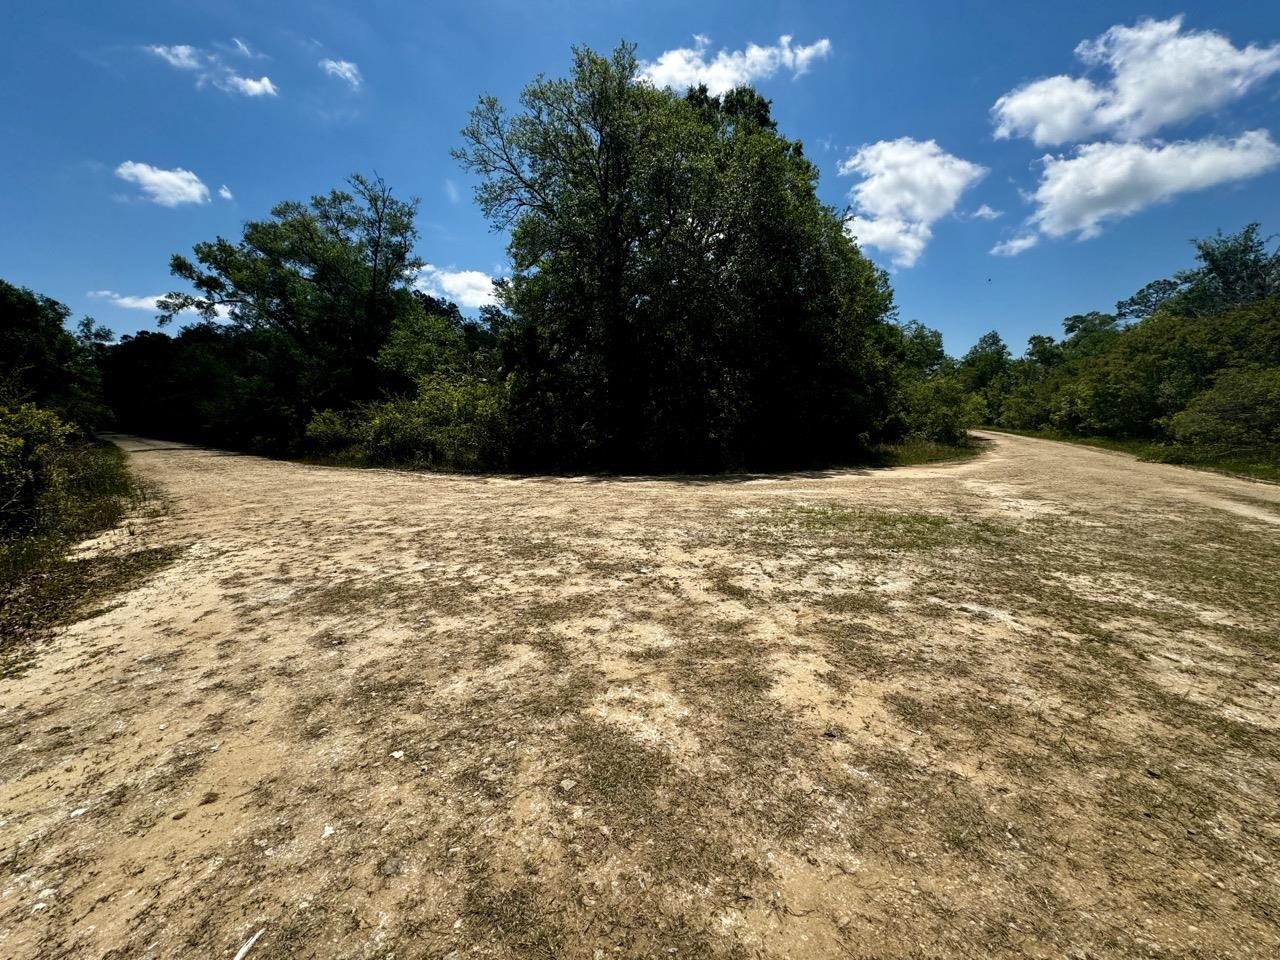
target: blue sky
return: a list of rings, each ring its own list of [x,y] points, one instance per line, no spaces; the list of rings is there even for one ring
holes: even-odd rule
[[[465,3],[219,3],[39,3],[8,9],[0,39],[0,134],[6,145],[0,165],[0,277],[52,296],[124,333],[154,325],[151,298],[172,288],[167,258],[215,235],[237,237],[243,220],[264,216],[272,203],[325,191],[354,171],[381,173],[400,193],[421,197],[420,254],[434,267],[422,281],[474,305],[486,295],[485,277],[503,273],[505,237],[491,231],[470,200],[472,184],[448,154],[478,94],[491,92],[510,104],[535,73],[564,74],[572,43],[608,51],[623,37],[635,42],[654,82],[750,80],[770,100],[783,133],[801,139],[821,171],[822,199],[856,214],[850,226],[872,258],[891,269],[901,315],[941,329],[953,353],[994,327],[1019,351],[1032,332],[1058,332],[1064,315],[1103,308],[1191,260],[1188,239],[1256,221],[1280,233],[1280,6],[1263,2],[1017,4],[1004,2],[585,3],[487,0]]]

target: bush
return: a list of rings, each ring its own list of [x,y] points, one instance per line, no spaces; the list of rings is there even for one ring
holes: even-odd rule
[[[51,524],[65,505],[67,472],[62,455],[76,429],[53,413],[29,404],[0,407],[0,539],[29,533]]]
[[[1280,451],[1280,368],[1231,368],[1219,374],[1212,387],[1196,395],[1186,408],[1169,419],[1169,432],[1174,442],[1215,456],[1230,457]]]
[[[327,456],[352,457],[372,465],[401,465],[469,471],[497,468],[506,464],[506,387],[474,379],[440,376],[421,379],[417,397],[399,398],[368,404],[350,413],[324,411],[316,415],[307,426],[306,435],[315,451]]]
[[[316,414],[306,426],[305,435],[313,449],[322,454],[333,456],[343,454],[358,446],[359,436],[353,416],[330,410],[326,410]]]
[[[943,444],[960,444],[966,440],[968,430],[981,422],[985,408],[981,397],[969,392],[958,377],[938,375],[908,383],[904,389],[907,409],[904,419],[910,436]]]

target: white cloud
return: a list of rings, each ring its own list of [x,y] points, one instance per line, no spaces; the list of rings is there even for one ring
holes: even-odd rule
[[[1055,145],[1079,141],[1101,134],[1131,139],[1150,135],[1163,127],[1191,119],[1241,97],[1266,78],[1280,70],[1280,45],[1236,47],[1224,35],[1210,31],[1183,31],[1181,15],[1165,20],[1144,19],[1132,26],[1113,26],[1095,40],[1080,42],[1074,53],[1088,67],[1105,69],[1111,76],[1099,85],[1084,77],[1055,76],[1028,83],[999,98],[992,109],[996,138],[1029,137],[1038,145]]]
[[[167,170],[155,167],[148,164],[126,161],[116,168],[115,175],[125,181],[135,183],[152,202],[169,208],[189,203],[200,204],[209,202],[209,190],[196,174],[182,168]]]
[[[267,55],[254,52],[248,45],[248,44],[239,38],[232,37],[232,42],[235,52],[249,59],[265,59]]]
[[[278,89],[267,75],[257,79],[242,77],[232,72],[214,81],[220,88],[254,97],[267,95],[272,96],[278,95]]]
[[[445,270],[428,263],[420,271],[415,284],[420,289],[434,296],[447,298],[468,309],[473,309],[497,303],[493,287],[493,278],[483,272],[474,270]]]
[[[359,88],[362,83],[362,77],[357,65],[353,62],[326,58],[321,60],[318,65],[327,74],[341,79],[350,85],[353,90]]]
[[[154,313],[160,313],[159,302],[164,295],[143,296],[125,295],[109,289],[88,291],[89,298],[104,300],[115,306],[123,309],[147,311]],[[215,308],[215,313],[217,317],[224,320],[229,318],[231,314],[231,307],[224,305],[220,305]],[[193,309],[180,311],[184,315],[195,314],[199,311]]]
[[[275,84],[266,76],[256,79],[241,76],[224,62],[220,54],[189,45],[183,44],[170,46],[154,45],[144,48],[150,53],[161,58],[175,68],[195,73],[197,88],[209,83],[225,92],[236,93],[251,97],[276,96],[279,91]],[[250,58],[256,58],[262,56],[252,52],[242,40],[232,38],[238,53]]]
[[[860,243],[890,253],[894,266],[907,267],[914,265],[932,237],[931,224],[953,211],[962,194],[987,173],[985,168],[945,152],[934,140],[920,141],[904,138],[865,145],[839,165],[840,175],[860,174],[863,179],[849,191],[855,212],[845,227]]]
[[[456,182],[451,179],[444,180],[444,190],[449,202],[453,205],[457,205],[461,199],[461,192]]]
[[[992,255],[1013,257],[1037,245],[1040,238],[1034,234],[1026,234],[998,243],[990,249]]]
[[[233,192],[224,184],[218,189],[218,194],[223,200],[227,200],[229,201],[233,199]]]
[[[177,69],[192,70],[199,70],[205,65],[205,56],[192,45],[174,45],[170,46],[154,45],[146,48],[150,52],[160,57]]]
[[[705,84],[712,95],[720,95],[734,88],[771,77],[780,70],[789,70],[795,78],[805,74],[815,60],[827,57],[832,49],[829,39],[823,38],[808,46],[793,46],[791,36],[782,35],[776,45],[765,46],[749,43],[745,50],[735,51],[720,50],[711,59],[707,57],[711,39],[703,35],[694,35],[694,48],[678,48],[664,52],[654,61],[641,61],[638,77],[658,87],[685,88]]]
[[[969,217],[974,219],[991,220],[997,219],[1003,215],[1003,211],[996,210],[984,203],[970,214]]]
[[[158,311],[157,304],[162,295],[148,296],[132,296],[120,294],[114,290],[104,290],[89,291],[88,296],[92,298],[106,300],[116,306],[126,309]]]
[[[1259,175],[1280,166],[1280,149],[1266,131],[1258,128],[1233,139],[1214,138],[1157,145],[1130,143],[1099,143],[1082,146],[1070,157],[1046,157],[1038,188],[1032,197],[1037,207],[1030,220],[1043,233],[1057,238],[1074,232],[1081,240],[1099,235],[1103,221],[1122,218],[1181,194]]]

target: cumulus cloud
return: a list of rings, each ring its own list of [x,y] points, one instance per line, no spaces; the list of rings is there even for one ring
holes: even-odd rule
[[[280,91],[267,75],[256,79],[242,76],[225,62],[219,52],[202,49],[191,45],[182,44],[178,45],[152,45],[144,48],[150,53],[160,58],[176,69],[193,73],[198,88],[210,84],[226,92],[239,94],[251,97],[276,96]],[[236,51],[245,57],[256,58],[261,55],[253,53],[245,43],[238,39],[233,39]]]
[[[863,178],[849,191],[855,214],[845,227],[861,244],[879,249],[889,254],[895,267],[909,267],[914,265],[931,239],[933,223],[952,212],[964,192],[986,174],[986,168],[947,153],[934,140],[920,141],[906,137],[863,146],[839,165],[840,175],[859,175]]]
[[[1165,20],[1144,19],[1132,26],[1114,26],[1095,39],[1081,42],[1074,51],[1085,67],[1101,69],[1110,75],[1098,84],[1085,77],[1055,76],[1031,82],[1000,97],[992,109],[996,138],[1028,137],[1038,145],[1059,145],[1103,135],[1129,140],[1147,136],[1166,126],[1189,120],[1243,96],[1270,75],[1280,72],[1280,45],[1236,47],[1224,35],[1210,31],[1183,31],[1181,15]]]
[[[1037,245],[1040,238],[1034,234],[1020,235],[996,244],[991,248],[990,253],[997,256],[1015,256]]]
[[[971,219],[992,220],[997,219],[1003,215],[1003,211],[996,210],[985,203],[968,215]]]
[[[1280,147],[1260,128],[1231,139],[1219,138],[1152,145],[1121,142],[1089,144],[1079,148],[1071,157],[1045,157],[1041,179],[1033,197],[1036,207],[1030,221],[1046,235],[1058,237],[1073,233],[1082,239],[1098,236],[1103,222],[1125,217],[1180,194],[1257,176],[1280,166]]]
[[[233,193],[225,184],[219,187],[218,193],[221,198],[228,201],[233,199]]]
[[[655,61],[641,61],[638,77],[658,87],[686,88],[705,84],[711,94],[720,95],[736,87],[772,77],[780,70],[789,70],[794,78],[806,73],[814,61],[828,57],[832,48],[829,39],[823,38],[810,45],[793,46],[791,37],[783,34],[775,45],[765,46],[749,43],[744,50],[735,51],[721,50],[709,58],[710,38],[696,34],[693,46],[665,51]]]
[[[345,81],[353,90],[358,89],[362,83],[362,77],[357,65],[353,62],[326,58],[319,61],[318,66],[327,74]]]
[[[116,168],[115,175],[122,180],[136,184],[149,200],[162,206],[175,207],[184,204],[200,204],[210,202],[209,190],[196,174],[183,168],[168,170],[155,167],[145,163],[126,161]]]
[[[483,272],[474,270],[445,270],[428,263],[421,269],[414,285],[428,294],[452,300],[468,310],[497,303],[493,287],[493,278]]]

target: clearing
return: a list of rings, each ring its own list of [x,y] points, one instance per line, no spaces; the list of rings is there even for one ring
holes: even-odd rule
[[[169,509],[83,547],[86,551],[177,548],[176,560],[60,632],[0,682],[0,953],[9,958],[231,958],[258,932],[247,959],[398,957],[1274,957],[1280,954],[1280,673],[1280,488],[1048,441],[988,433],[986,453],[972,462],[891,470],[707,479],[481,478],[323,468],[122,437],[135,471],[159,487]]]

